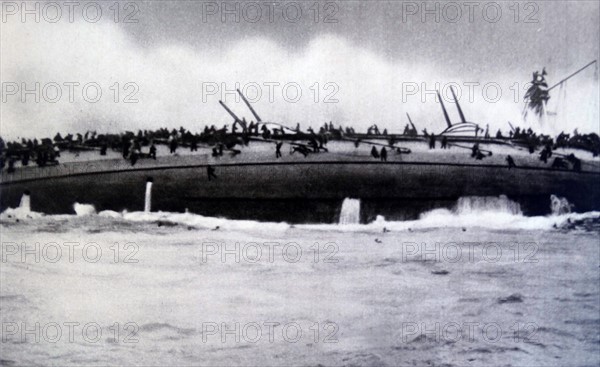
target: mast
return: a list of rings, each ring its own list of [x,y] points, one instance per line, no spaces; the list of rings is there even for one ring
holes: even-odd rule
[[[462,123],[466,123],[466,120],[464,115],[457,98],[451,85],[450,88],[451,92],[459,113]]]
[[[593,61],[589,63],[583,67],[578,70],[567,77],[563,79],[551,87],[547,89],[548,92],[559,85],[563,83],[569,79],[582,71],[593,64],[597,62],[597,60],[593,60]]]
[[[233,117],[235,123],[236,122],[241,122],[241,121],[226,105],[220,100],[219,102],[226,111]]]
[[[439,91],[437,91],[437,94],[440,101],[441,106],[443,110],[444,116],[447,123],[448,127],[452,127],[452,124],[448,115],[447,110],[446,110],[442,99],[440,95]]]
[[[406,114],[407,116],[410,124],[412,128],[416,131],[416,128],[411,119],[409,114],[407,112]]]
[[[241,97],[242,99],[248,107],[258,122],[262,122],[261,118],[260,118],[250,104],[242,93],[238,88],[237,91]]]

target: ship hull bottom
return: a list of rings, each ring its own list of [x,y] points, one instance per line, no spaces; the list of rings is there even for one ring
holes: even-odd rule
[[[141,169],[134,169],[117,173],[103,172],[4,183],[0,187],[0,210],[18,206],[24,191],[31,191],[31,210],[48,214],[74,214],[73,203],[93,204],[97,211],[143,211],[147,179],[153,179],[151,211],[190,212],[206,216],[288,223],[338,223],[344,198],[361,199],[360,222],[369,223],[381,214],[388,220],[417,220],[422,213],[438,208],[452,209],[461,197],[497,197],[504,195],[520,204],[522,213],[529,216],[550,214],[550,195],[565,196],[579,213],[600,209],[600,190],[597,186],[598,175],[563,171],[518,169],[509,170],[493,166],[457,166],[426,164],[390,164],[355,162],[341,164],[302,164],[223,165],[216,167],[217,179],[208,179],[205,166]]]
[[[344,199],[321,198],[317,199],[296,198],[282,199],[214,198],[205,197],[165,198],[160,196],[160,190],[153,190],[152,211],[177,212],[189,212],[209,217],[270,222],[286,222],[291,224],[308,223],[338,223]],[[77,202],[92,204],[98,212],[106,210],[121,211],[144,211],[144,194],[142,189],[134,195],[118,196],[112,194],[103,195],[97,191],[94,199],[89,198],[83,190],[70,190],[66,192],[48,187],[31,185],[26,186],[16,185],[4,189],[1,197],[2,209],[18,207],[24,190],[31,193],[31,210],[48,214],[75,214],[73,204]],[[389,221],[417,220],[424,213],[436,209],[454,210],[460,197],[448,198],[360,198],[360,223],[369,223],[382,216]],[[508,197],[519,205],[523,214],[529,216],[550,215],[550,195],[531,195],[518,197]],[[584,203],[574,206],[581,209]]]

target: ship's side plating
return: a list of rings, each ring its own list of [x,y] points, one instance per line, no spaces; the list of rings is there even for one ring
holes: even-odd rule
[[[72,213],[73,202],[93,204],[97,210],[144,210],[145,181],[151,177],[153,181],[152,210],[181,212],[185,210],[204,215],[233,218],[296,222],[337,222],[342,200],[347,197],[362,199],[361,221],[371,221],[380,213],[390,219],[410,219],[429,209],[452,206],[458,198],[466,196],[494,196],[505,195],[521,204],[525,215],[546,214],[549,210],[549,198],[552,194],[565,197],[574,204],[577,211],[600,209],[600,195],[599,191],[600,165],[595,161],[584,161],[582,172],[552,168],[539,162],[536,155],[522,153],[514,156],[518,167],[509,169],[504,160],[506,155],[499,153],[480,161],[471,158],[468,150],[456,147],[443,151],[416,151],[410,154],[389,153],[388,161],[377,160],[369,155],[370,146],[362,144],[358,149],[349,142],[331,144],[330,152],[304,156],[286,154],[280,159],[275,159],[271,145],[265,145],[258,149],[248,147],[238,156],[213,157],[207,154],[180,156],[161,156],[156,160],[144,159],[132,167],[126,160],[114,159],[67,163],[52,167],[24,167],[11,174],[3,173],[0,185],[0,205],[2,209],[18,206],[22,193],[26,190],[31,192],[32,210],[47,213]],[[213,167],[216,177],[209,180],[206,166]]]

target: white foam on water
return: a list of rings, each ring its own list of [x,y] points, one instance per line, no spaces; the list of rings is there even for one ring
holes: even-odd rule
[[[482,228],[500,230],[549,230],[563,225],[569,221],[573,221],[587,219],[600,218],[600,212],[576,213],[564,212],[547,216],[528,217],[523,215],[519,204],[502,195],[498,197],[466,197],[460,198],[452,209],[435,209],[422,214],[418,220],[400,221],[388,221],[382,216],[377,216],[376,220],[368,224],[336,225],[319,224],[313,225],[299,225],[298,227],[310,229],[333,231],[381,232],[385,230],[396,231],[405,231],[417,229],[450,228]]]
[[[73,208],[77,216],[87,216],[96,214],[96,211],[94,206],[89,204],[83,204],[75,202],[73,205]]]
[[[9,208],[0,214],[0,219],[4,220],[11,219],[21,219],[19,220],[28,219],[40,218],[45,214],[31,211],[31,200],[30,195],[24,193],[21,198],[19,206],[16,208]]]
[[[26,194],[23,194],[21,198],[21,200],[18,209],[24,213],[31,212],[31,208],[30,195]]]
[[[151,200],[152,184],[154,184],[150,181],[149,180],[146,184],[145,199],[144,212],[149,213],[151,210]]]
[[[504,196],[499,197],[468,197],[459,199],[453,209],[435,209],[422,214],[419,219],[406,221],[388,221],[382,216],[377,216],[376,220],[367,224],[359,224],[357,218],[360,202],[349,205],[352,209],[346,218],[338,224],[301,224],[293,225],[283,222],[262,222],[251,220],[237,220],[204,216],[187,212],[183,213],[160,212],[118,212],[109,210],[98,213],[99,217],[118,219],[135,222],[165,222],[190,226],[201,229],[224,230],[257,230],[265,232],[284,232],[292,228],[325,231],[348,232],[370,232],[379,233],[387,231],[406,231],[422,229],[449,228],[480,228],[500,230],[550,230],[563,225],[569,221],[600,218],[600,211],[582,213],[562,213],[545,216],[529,217],[524,216],[519,205]],[[8,209],[0,215],[0,219],[29,218],[37,218],[45,215],[41,213],[28,212],[20,208]],[[96,214],[93,205],[75,203],[74,208],[78,216]],[[45,216],[60,219],[71,217],[68,215]]]
[[[490,212],[517,215],[523,215],[519,204],[509,199],[504,194],[497,197],[491,196],[472,196],[459,198],[453,210],[457,215],[470,214],[474,214]]]
[[[345,198],[342,204],[340,212],[339,225],[345,225],[360,224],[360,200],[358,199]]]
[[[284,222],[277,223],[273,222],[260,222],[252,220],[237,220],[204,216],[187,212],[185,213],[174,213],[158,211],[159,212],[127,212],[119,213],[112,211],[101,211],[98,216],[113,218],[123,218],[121,219],[137,222],[156,222],[161,221],[186,225],[200,228],[218,230],[245,230],[258,229],[270,231],[284,231],[290,228],[290,225]]]
[[[555,195],[551,195],[550,201],[551,200],[550,206],[551,212],[554,216],[559,215],[567,214],[571,213],[571,208],[572,210],[573,205],[569,203],[567,199],[563,197],[559,197]]]

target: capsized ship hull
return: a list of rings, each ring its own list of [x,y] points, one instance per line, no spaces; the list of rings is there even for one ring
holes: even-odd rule
[[[472,158],[469,150],[453,146],[447,150],[429,150],[425,142],[404,142],[402,146],[409,147],[413,153],[403,155],[389,150],[387,162],[373,158],[370,154],[371,146],[362,143],[357,149],[352,142],[329,142],[329,152],[310,154],[306,157],[284,151],[283,157],[276,159],[274,144],[253,142],[238,155],[211,156],[206,149],[196,154],[181,152],[180,156],[161,155],[156,159],[142,159],[134,166],[122,158],[97,160],[97,153],[92,157],[51,167],[24,167],[11,174],[3,173],[0,185],[0,208],[17,207],[24,191],[31,191],[31,210],[50,214],[73,213],[74,202],[92,204],[98,210],[143,211],[147,178],[153,179],[152,210],[182,212],[186,210],[203,215],[240,219],[251,219],[297,223],[317,222],[329,223],[338,221],[340,207],[345,198],[361,198],[361,222],[367,222],[382,214],[388,219],[412,219],[429,209],[453,206],[460,197],[505,195],[520,204],[525,215],[547,214],[550,209],[550,195],[565,197],[581,212],[600,209],[600,161],[590,158],[582,160],[582,172],[565,169],[555,169],[539,161],[538,156],[513,147],[482,143],[481,148],[491,150],[494,154],[479,161]],[[505,160],[510,153],[518,166],[509,170]],[[217,179],[208,180],[207,168],[210,164]]]

